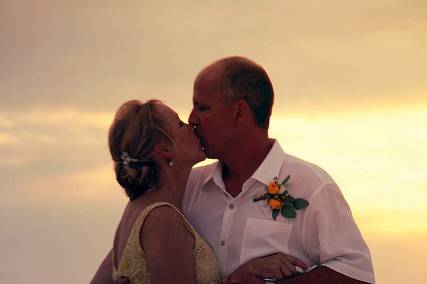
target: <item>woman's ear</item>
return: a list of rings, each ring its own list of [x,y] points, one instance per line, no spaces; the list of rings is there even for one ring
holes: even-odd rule
[[[173,154],[172,146],[165,143],[159,143],[154,146],[154,153],[158,160],[168,162],[172,160],[173,160],[174,152]]]

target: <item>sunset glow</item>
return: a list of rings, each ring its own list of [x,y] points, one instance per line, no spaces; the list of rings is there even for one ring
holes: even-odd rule
[[[0,1],[0,188],[2,196],[0,200],[0,246],[3,256],[0,266],[0,283],[26,283],[45,278],[44,283],[87,283],[111,245],[114,231],[127,199],[115,181],[107,143],[108,128],[119,105],[129,99],[159,99],[173,107],[185,121],[191,109],[192,83],[199,70],[214,60],[225,56],[240,55],[251,58],[263,66],[271,77],[276,92],[269,136],[279,139],[285,151],[324,168],[338,183],[371,250],[378,284],[419,283],[424,281],[423,271],[427,263],[427,88],[426,1],[379,0],[375,1],[179,1],[49,1]]]

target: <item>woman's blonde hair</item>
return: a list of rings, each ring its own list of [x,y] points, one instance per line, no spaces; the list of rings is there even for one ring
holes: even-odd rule
[[[160,142],[173,143],[173,139],[162,117],[154,106],[161,102],[157,100],[150,100],[144,103],[137,100],[131,100],[124,103],[117,111],[113,122],[109,131],[109,146],[111,155],[115,165],[116,180],[124,188],[126,193],[131,200],[135,199],[146,192],[157,184],[158,174],[159,168],[154,156],[154,146]],[[132,161],[122,159],[126,152],[125,156],[130,157]]]

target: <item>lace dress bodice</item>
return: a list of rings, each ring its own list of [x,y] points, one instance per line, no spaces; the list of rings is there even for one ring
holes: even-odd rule
[[[154,209],[161,206],[169,206],[173,208],[181,215],[184,220],[184,223],[187,229],[194,237],[195,242],[193,250],[196,266],[197,283],[221,283],[221,276],[216,258],[211,249],[204,240],[194,229],[183,214],[175,207],[169,203],[165,202],[157,202],[150,205],[142,212],[135,222],[131,231],[124,249],[117,270],[115,266],[114,249],[112,254],[113,272],[113,279],[123,276],[129,278],[131,284],[143,284],[152,282],[151,274],[144,253],[140,244],[140,234],[141,228],[147,215]]]

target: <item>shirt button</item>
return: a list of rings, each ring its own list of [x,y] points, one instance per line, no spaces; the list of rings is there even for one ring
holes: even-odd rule
[[[229,204],[228,208],[229,206],[229,209],[233,209],[234,208],[234,204]]]
[[[223,239],[220,243],[221,246],[224,246],[225,245],[225,241]]]

